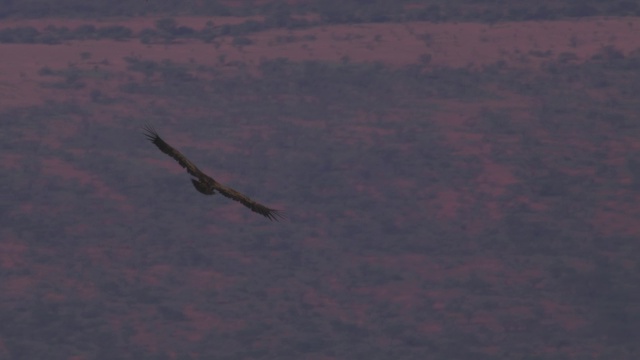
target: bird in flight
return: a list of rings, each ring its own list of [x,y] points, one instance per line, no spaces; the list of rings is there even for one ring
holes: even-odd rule
[[[283,218],[281,211],[267,207],[251,199],[245,195],[233,189],[219,183],[209,176],[204,173],[182,154],[167,143],[162,139],[151,125],[147,123],[143,128],[145,136],[161,151],[176,160],[193,178],[191,180],[196,190],[205,195],[214,195],[216,191],[225,196],[241,203],[253,211],[266,217],[271,220],[279,220]]]

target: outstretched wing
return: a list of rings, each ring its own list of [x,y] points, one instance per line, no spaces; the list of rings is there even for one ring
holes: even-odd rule
[[[279,221],[279,220],[284,218],[281,211],[269,208],[265,206],[254,201],[245,195],[231,188],[225,186],[221,184],[210,178],[209,179],[214,183],[210,184],[219,192],[224,196],[239,202],[253,211],[266,217],[271,220]]]
[[[230,198],[241,203],[253,211],[270,219],[278,221],[284,217],[279,210],[272,209],[256,202],[239,192],[223,185],[219,183],[212,178],[205,174],[199,169],[182,154],[168,144],[162,139],[151,125],[147,123],[144,127],[146,137],[157,147],[164,153],[176,160],[182,167],[186,169],[188,173],[198,178],[201,182],[205,182],[226,197]]]
[[[204,173],[200,170],[180,152],[172,147],[162,139],[151,125],[147,123],[143,128],[145,132],[144,134],[147,138],[150,141],[164,153],[168,155],[177,161],[182,167],[186,169],[188,173],[198,178],[207,177]]]

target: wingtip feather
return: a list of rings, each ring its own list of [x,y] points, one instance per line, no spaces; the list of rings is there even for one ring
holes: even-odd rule
[[[264,216],[268,217],[270,221],[277,221],[286,220],[286,218],[282,212],[283,211],[278,210],[270,209],[269,213]]]
[[[153,126],[147,121],[146,121],[142,128],[144,132],[143,133],[147,138],[149,141],[154,142],[159,136],[157,132]]]

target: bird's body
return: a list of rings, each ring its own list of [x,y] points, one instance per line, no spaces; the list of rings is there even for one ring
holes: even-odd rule
[[[144,128],[146,137],[160,150],[174,159],[194,177],[191,180],[196,190],[205,195],[214,195],[217,191],[224,196],[239,202],[253,211],[262,215],[272,220],[278,220],[283,217],[279,210],[272,209],[256,202],[239,192],[231,188],[225,186],[219,183],[209,176],[205,174],[186,158],[185,156],[165,142],[148,123]]]
[[[198,179],[191,179],[192,182],[197,191],[198,191],[203,194],[208,195],[214,195],[215,193],[215,188],[214,188],[206,183]]]

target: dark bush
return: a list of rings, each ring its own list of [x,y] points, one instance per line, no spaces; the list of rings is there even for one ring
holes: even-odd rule
[[[237,25],[231,25],[229,29],[229,35],[244,35],[261,31],[267,28],[267,27],[264,23],[253,20],[249,20],[245,22]]]
[[[89,24],[85,24],[85,25],[78,26],[73,32],[74,32],[76,38],[79,39],[92,39],[96,38],[97,34],[97,28],[93,25]]]
[[[175,19],[171,18],[163,18],[163,19],[156,20],[155,25],[158,30],[162,32],[170,33],[170,34],[174,32],[177,26]]]
[[[148,44],[156,42],[160,35],[156,30],[148,28],[144,28],[138,35],[138,36],[143,44]]]
[[[565,8],[563,12],[566,16],[573,17],[582,17],[593,16],[598,14],[598,10],[593,7],[583,3],[579,3],[573,6]]]
[[[193,29],[189,27],[185,26],[179,26],[179,27],[175,29],[173,34],[178,37],[191,37],[195,35],[196,31]]]
[[[56,74],[57,73],[50,68],[46,66],[45,66],[38,70],[38,75],[43,76],[52,76]]]
[[[143,74],[147,77],[153,76],[155,72],[159,69],[159,65],[157,62],[149,60],[141,60],[137,58],[131,57],[125,57],[124,60],[129,64],[128,69],[132,71],[139,72]]]
[[[99,38],[108,38],[116,40],[123,40],[132,37],[132,30],[123,26],[117,25],[115,26],[110,26],[99,28],[97,33]]]
[[[234,37],[232,42],[234,46],[243,46],[250,45],[254,42],[249,38],[240,36],[235,36],[237,37]]]
[[[40,34],[39,31],[32,27],[20,27],[16,28],[8,28],[0,30],[0,43],[33,43],[37,42],[37,39]]]
[[[45,44],[53,45],[62,43],[61,42],[61,40],[59,38],[52,34],[44,34],[39,37],[38,42]]]

